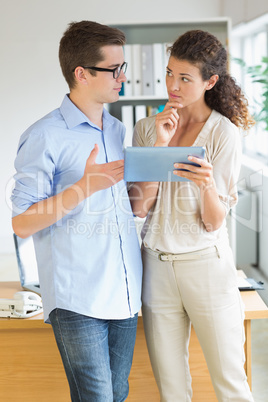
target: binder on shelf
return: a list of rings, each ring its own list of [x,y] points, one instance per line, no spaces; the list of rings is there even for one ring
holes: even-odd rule
[[[154,94],[157,96],[166,96],[165,75],[165,67],[164,48],[162,43],[155,43],[151,46],[153,46],[153,68]]]
[[[127,66],[126,76],[127,80],[124,84],[124,95],[127,96],[132,96],[133,94],[133,71],[132,52],[132,46],[128,44],[127,43],[124,47],[124,51],[125,61],[126,61],[128,65]]]
[[[121,119],[126,128],[126,133],[124,142],[124,146],[132,146],[132,140],[134,124],[133,107],[132,105],[123,105],[121,108]]]
[[[143,118],[147,117],[147,114],[146,105],[136,105],[135,108],[135,123]]]
[[[136,96],[141,96],[142,94],[142,75],[141,46],[140,44],[133,44],[132,47],[132,67],[133,87],[133,95]]]
[[[142,63],[142,95],[149,96],[154,94],[153,70],[153,49],[152,45],[141,45]]]

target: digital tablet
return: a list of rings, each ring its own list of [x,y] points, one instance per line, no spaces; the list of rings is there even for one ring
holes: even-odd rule
[[[174,163],[185,163],[191,165],[197,165],[189,162],[188,157],[191,155],[203,159],[205,155],[205,147],[127,147],[125,150],[124,175],[124,180],[128,182],[149,181],[165,181],[169,182],[174,181],[190,181],[187,179],[173,174],[174,167]]]

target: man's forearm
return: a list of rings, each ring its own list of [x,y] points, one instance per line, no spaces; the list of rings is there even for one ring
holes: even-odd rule
[[[20,237],[24,238],[28,237],[37,232],[48,227],[61,219],[79,205],[86,197],[83,187],[82,179],[75,184],[71,186],[67,189],[56,195],[36,203],[31,206],[23,213],[14,217],[12,220],[13,231]]]
[[[84,174],[80,180],[59,194],[38,202],[29,207],[27,211],[13,218],[12,223],[14,232],[20,237],[25,238],[30,236],[35,233],[52,225],[61,219],[79,205],[82,201],[91,196],[95,192],[106,189],[114,185],[123,179],[124,169],[124,160],[119,160],[101,164],[96,164],[95,160],[98,153],[98,147],[96,143],[94,148],[91,152],[87,160]]]
[[[158,190],[159,186],[159,182],[135,182],[131,187],[129,191],[129,196],[132,208],[133,213],[137,216],[142,218],[147,216],[148,212],[155,203],[157,198]]]

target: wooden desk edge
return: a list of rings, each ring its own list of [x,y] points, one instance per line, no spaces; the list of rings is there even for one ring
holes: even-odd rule
[[[268,308],[260,296],[256,291],[241,292],[242,299],[245,305],[245,320],[259,319],[263,319],[268,318]],[[0,318],[0,325],[1,329],[28,328],[32,328],[49,329],[50,325],[44,323],[44,318],[43,314],[39,314],[31,318],[24,319],[4,318]],[[8,298],[12,298],[14,294],[18,291],[22,290],[20,282],[14,281],[12,282],[0,282],[0,297]],[[244,271],[238,271],[238,275],[245,276]],[[140,311],[139,316],[142,315]]]

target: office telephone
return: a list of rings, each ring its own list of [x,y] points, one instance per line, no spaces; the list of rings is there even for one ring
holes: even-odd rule
[[[27,318],[32,317],[43,312],[42,300],[40,296],[32,292],[28,291],[20,291],[15,293],[13,299],[0,298],[0,317],[19,318]]]

